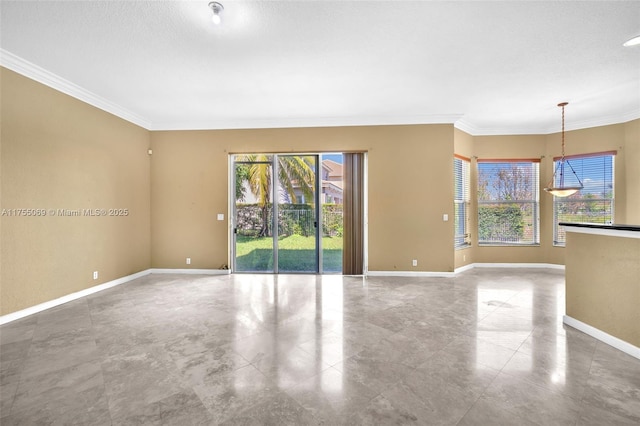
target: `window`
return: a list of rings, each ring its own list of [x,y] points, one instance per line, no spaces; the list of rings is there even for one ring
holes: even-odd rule
[[[528,245],[539,244],[539,159],[531,160],[478,160],[478,239],[479,245]]]
[[[462,248],[470,245],[470,240],[468,218],[468,214],[470,202],[470,185],[469,181],[470,171],[470,160],[464,157],[456,155],[454,159],[454,225],[455,229],[454,244],[454,248]]]
[[[614,161],[615,151],[571,156],[565,156],[583,184],[584,188],[573,195],[568,197],[554,197],[554,245],[565,246],[565,230],[557,224],[561,222],[586,222],[608,224],[613,222],[614,214]],[[565,173],[565,185],[578,184],[569,167],[569,173]],[[560,159],[554,158],[554,171]]]

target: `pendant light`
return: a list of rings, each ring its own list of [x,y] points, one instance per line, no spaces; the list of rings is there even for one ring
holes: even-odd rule
[[[572,166],[566,158],[565,160],[565,107],[569,102],[562,102],[557,105],[562,108],[562,131],[561,135],[562,143],[562,152],[560,160],[556,166],[552,179],[544,190],[553,195],[559,197],[566,197],[571,195],[582,189],[583,185]],[[565,165],[572,171],[576,178],[579,185],[565,186]],[[557,182],[558,186],[554,186]]]
[[[220,25],[220,24],[222,20],[222,14],[224,10],[224,6],[220,3],[216,1],[211,1],[208,5],[212,12],[213,13],[211,17],[212,22],[216,25]]]

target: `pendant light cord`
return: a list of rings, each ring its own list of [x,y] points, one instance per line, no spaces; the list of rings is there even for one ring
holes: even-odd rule
[[[565,107],[566,106],[562,105],[562,156],[564,159],[565,155]]]
[[[569,167],[574,175],[579,184],[580,188],[583,188],[583,184],[581,180],[576,172],[568,160],[565,160],[565,106],[569,103],[563,102],[557,105],[562,108],[562,122],[561,145],[561,151],[562,149],[561,159],[560,186],[563,187],[564,185],[564,164],[566,163]],[[554,176],[555,178],[555,171]]]
[[[557,105],[562,108],[562,122],[561,143],[561,161],[564,161],[565,155],[565,107],[568,103],[564,102]]]
[[[569,102],[563,102],[556,105],[562,108],[561,148],[561,154],[560,161],[556,163],[553,175],[548,185],[544,190],[558,197],[565,197],[573,194],[578,190],[583,188],[582,182],[574,169],[568,160],[565,159],[565,107]],[[565,186],[565,162],[574,175],[579,185],[580,186]]]

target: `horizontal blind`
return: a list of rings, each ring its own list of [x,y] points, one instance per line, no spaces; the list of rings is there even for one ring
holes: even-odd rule
[[[454,159],[454,226],[455,230],[454,241],[454,247],[459,248],[464,247],[470,244],[469,225],[469,214],[468,214],[470,202],[470,161],[463,157],[457,155]]]
[[[554,197],[554,245],[565,245],[565,230],[557,224],[561,222],[584,222],[604,224],[612,223],[614,216],[614,168],[615,150],[603,153],[587,154],[568,157],[568,162],[571,167],[565,166],[565,186],[579,185],[576,176],[583,183],[583,189],[568,197]],[[554,163],[554,170],[558,166],[559,158]],[[558,185],[559,181],[553,184]],[[556,176],[556,181],[560,178]]]
[[[539,159],[532,159],[518,160],[514,159],[500,160],[484,160],[478,160],[478,240],[480,245],[522,245],[539,243]]]

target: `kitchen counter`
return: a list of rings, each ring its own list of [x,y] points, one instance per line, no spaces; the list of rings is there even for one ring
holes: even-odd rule
[[[615,224],[607,225],[584,223],[561,223],[566,232],[565,274],[566,278],[566,314],[563,322],[580,330],[640,359],[640,226]]]

